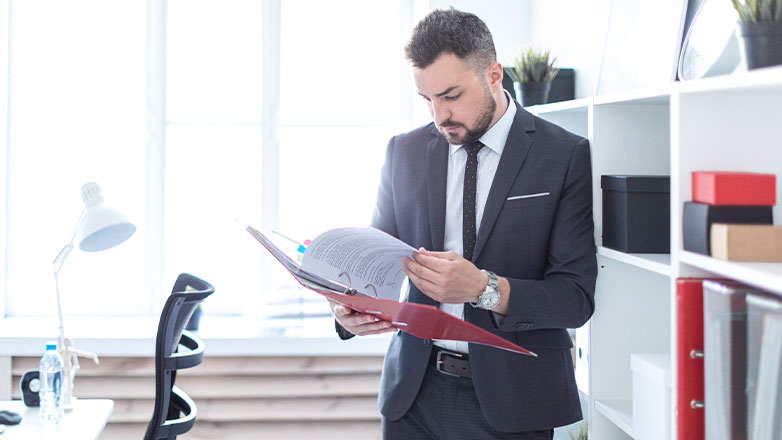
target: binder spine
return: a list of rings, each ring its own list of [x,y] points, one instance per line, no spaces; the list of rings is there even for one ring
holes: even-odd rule
[[[699,440],[704,439],[704,360],[703,319],[703,294],[702,279],[678,279],[676,293],[678,314],[677,337],[677,369],[678,373],[677,382],[677,438]]]

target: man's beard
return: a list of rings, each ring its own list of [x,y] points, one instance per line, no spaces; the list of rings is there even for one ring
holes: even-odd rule
[[[488,86],[485,89],[485,99],[480,116],[477,121],[474,128],[470,128],[461,123],[451,121],[450,119],[437,127],[440,132],[446,139],[450,143],[456,145],[465,145],[477,140],[487,132],[490,127],[497,105],[490,92]],[[463,136],[457,137],[452,134],[445,131],[445,127],[456,127],[459,126],[464,127],[466,131]]]

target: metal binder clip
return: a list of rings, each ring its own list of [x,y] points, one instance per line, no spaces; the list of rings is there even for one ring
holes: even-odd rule
[[[690,357],[693,359],[700,359],[704,358],[704,351],[702,350],[691,350],[690,353]]]
[[[692,400],[690,403],[690,407],[693,409],[703,409],[705,405],[703,400]]]

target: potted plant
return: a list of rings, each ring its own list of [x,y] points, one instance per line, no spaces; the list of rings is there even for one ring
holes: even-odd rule
[[[738,0],[730,0],[739,16],[740,26],[740,34],[743,41],[743,52],[747,68],[752,69],[782,64],[782,0],[746,0],[742,2]]]
[[[571,440],[588,440],[588,426],[585,420],[578,423],[578,430],[575,435],[571,432],[569,428],[567,428],[567,434]]]
[[[521,51],[514,61],[514,68],[509,71],[509,73],[514,82],[514,87],[516,94],[523,106],[527,106],[546,103],[550,89],[551,82],[560,70],[554,66],[557,57],[552,58],[549,50],[542,50],[531,47],[527,47]]]

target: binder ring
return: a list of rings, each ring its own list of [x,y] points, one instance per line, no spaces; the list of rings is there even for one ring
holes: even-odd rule
[[[338,276],[338,278],[340,278],[344,275],[347,279],[347,285],[346,289],[344,293],[348,295],[354,295],[356,294],[356,290],[351,287],[351,281],[349,275],[345,272],[341,272]]]
[[[344,272],[339,273],[338,278],[340,278],[344,275],[347,279],[347,287],[350,289],[352,289],[352,285],[351,280],[348,273],[343,271]]]
[[[373,296],[376,298],[377,298],[377,294],[375,286],[372,285],[372,284],[368,284],[364,286],[365,291],[366,290],[370,288],[372,289]]]

